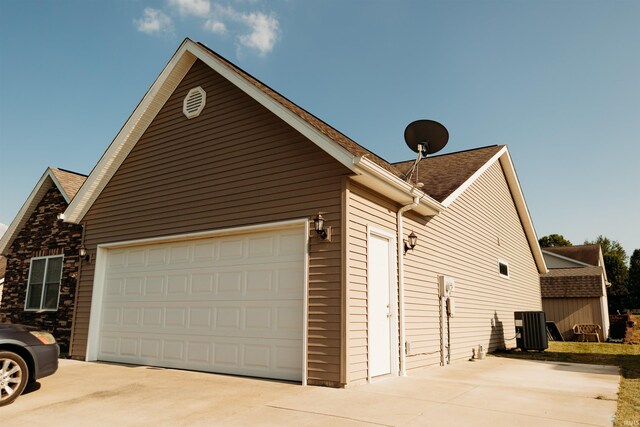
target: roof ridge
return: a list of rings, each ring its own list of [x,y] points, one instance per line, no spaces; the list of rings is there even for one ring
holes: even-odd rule
[[[62,168],[51,166],[49,167],[63,172],[69,173],[80,176],[87,177],[88,177],[88,175],[77,172]]]
[[[489,145],[481,147],[472,148],[438,155],[430,156],[426,157],[427,161],[429,159],[438,158],[446,156],[459,154],[467,152],[475,151],[490,148],[503,146],[505,145],[494,144],[493,145]],[[414,159],[408,159],[410,160],[406,160],[390,163],[393,165],[397,165],[403,163],[409,162],[413,162],[416,160]]]

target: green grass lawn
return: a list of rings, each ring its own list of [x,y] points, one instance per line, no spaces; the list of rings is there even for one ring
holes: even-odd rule
[[[621,380],[619,392],[617,409],[614,427],[640,427],[640,345],[605,343],[559,342],[549,342],[549,349],[543,352],[521,352],[519,349],[496,353],[496,356],[510,357],[537,360],[619,366],[621,371]]]

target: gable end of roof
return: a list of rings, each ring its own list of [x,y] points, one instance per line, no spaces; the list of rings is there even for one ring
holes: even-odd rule
[[[84,175],[52,167],[48,167],[43,174],[14,219],[9,226],[0,240],[0,254],[4,254],[8,249],[38,204],[49,189],[54,186],[59,190],[67,203],[71,202],[73,196],[84,180]]]
[[[423,192],[409,185],[400,178],[395,167],[359,145],[336,130],[299,107],[281,95],[202,45],[185,39],[107,149],[90,174],[65,212],[65,222],[80,223],[92,205],[103,190],[196,60],[200,60],[310,140],[357,175],[366,175],[375,178],[370,181],[394,200],[400,203],[419,197],[421,201],[418,212],[427,215],[436,215],[441,209],[441,205]]]

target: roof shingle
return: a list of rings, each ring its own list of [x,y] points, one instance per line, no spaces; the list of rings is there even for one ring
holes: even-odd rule
[[[57,179],[70,200],[74,198],[80,188],[85,181],[88,176],[70,171],[53,167],[49,167]]]
[[[430,157],[420,162],[419,171],[420,181],[425,184],[422,189],[426,194],[440,202],[453,192],[504,146],[491,146],[438,156]],[[302,119],[355,156],[365,156],[378,165],[402,179],[407,179],[405,174],[415,160],[394,163],[390,163],[357,143],[345,135],[285,97],[213,51],[202,43],[197,43],[232,70]]]
[[[420,161],[418,165],[418,180],[425,184],[422,189],[426,194],[440,202],[444,201],[447,197],[468,180],[471,176],[505,146],[494,145],[485,147],[436,156],[428,157]],[[413,165],[414,160],[394,163],[395,167],[401,171],[400,177],[406,180],[406,175]]]
[[[596,244],[591,245],[561,246],[549,247],[543,248],[543,250],[549,252],[595,266],[599,265],[600,245]]]
[[[603,271],[601,267],[586,267],[582,268],[575,268],[553,269],[547,273],[541,275],[541,293],[543,298],[588,297],[599,297],[603,295],[602,287],[603,275]]]

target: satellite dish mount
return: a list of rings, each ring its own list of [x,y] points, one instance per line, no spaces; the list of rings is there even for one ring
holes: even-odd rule
[[[405,141],[408,147],[413,151],[417,153],[417,158],[411,169],[407,174],[407,181],[410,181],[415,171],[417,184],[418,180],[418,163],[429,155],[437,152],[446,146],[449,138],[449,134],[446,128],[441,124],[432,120],[418,120],[409,124],[406,128],[404,134]]]

